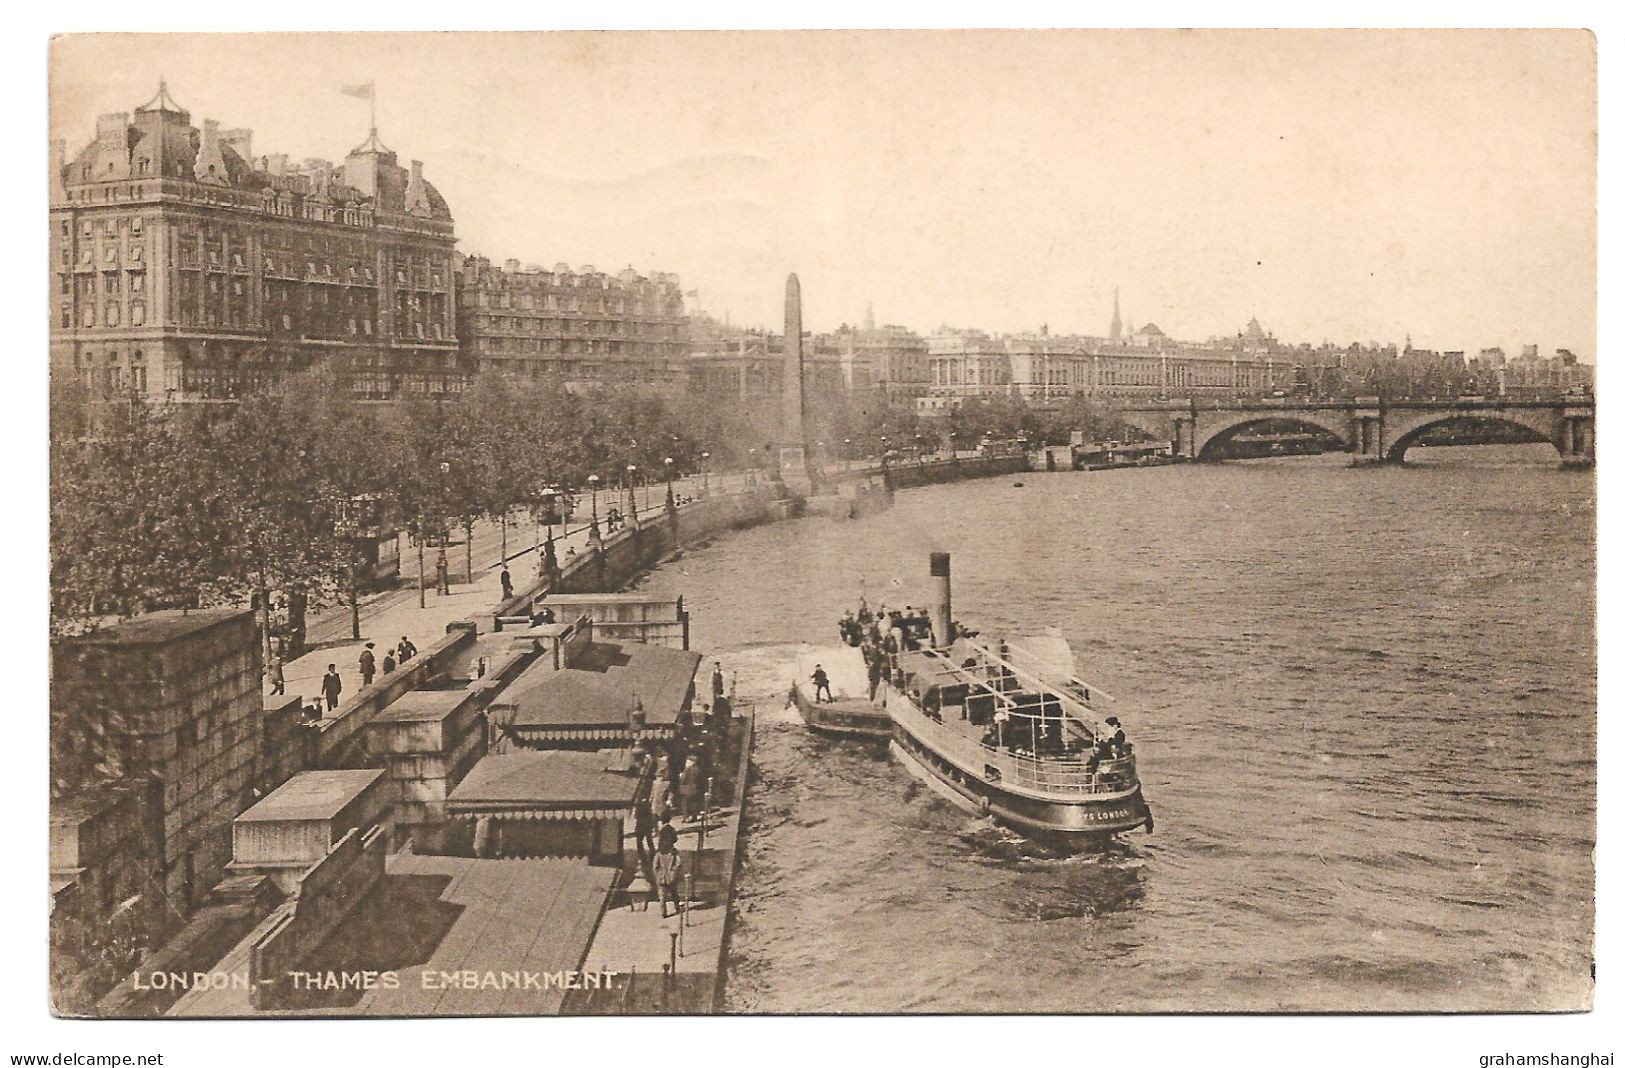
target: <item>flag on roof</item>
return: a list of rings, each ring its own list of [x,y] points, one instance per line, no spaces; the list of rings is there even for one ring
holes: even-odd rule
[[[341,86],[341,92],[345,95],[362,99],[372,100],[374,96],[374,83],[370,81],[362,84]]]

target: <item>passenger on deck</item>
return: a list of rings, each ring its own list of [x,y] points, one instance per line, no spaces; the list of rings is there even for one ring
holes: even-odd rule
[[[821,702],[834,703],[834,699],[830,688],[829,677],[820,664],[816,664],[811,679],[815,687],[815,703]]]

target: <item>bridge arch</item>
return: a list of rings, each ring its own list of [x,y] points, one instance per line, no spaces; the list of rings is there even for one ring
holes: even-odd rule
[[[1311,411],[1273,412],[1268,411],[1199,413],[1193,445],[1193,457],[1198,460],[1212,460],[1218,447],[1225,444],[1236,435],[1254,427],[1269,424],[1286,424],[1322,431],[1335,438],[1342,450],[1347,451],[1354,448],[1346,418],[1339,418],[1340,413],[1324,413]],[[1220,415],[1226,416],[1222,421],[1212,418]]]
[[[1416,444],[1422,434],[1437,427],[1460,421],[1501,421],[1519,426],[1532,432],[1555,449],[1560,457],[1565,453],[1560,441],[1561,413],[1554,419],[1553,414],[1545,411],[1508,408],[1504,409],[1445,410],[1435,409],[1412,413],[1390,410],[1385,428],[1385,450],[1382,458],[1389,463],[1401,463],[1410,447]]]

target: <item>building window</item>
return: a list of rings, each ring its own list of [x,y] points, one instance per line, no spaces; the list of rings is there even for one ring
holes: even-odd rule
[[[116,263],[118,258],[118,251],[116,247],[108,247],[104,253],[104,262],[109,263]]]
[[[132,303],[131,309],[131,325],[136,326],[140,326],[144,325],[144,304],[140,301]]]
[[[119,305],[116,303],[110,303],[106,306],[104,319],[106,326],[113,327],[119,325]]]
[[[60,314],[60,324],[62,329],[69,329],[72,325],[71,307],[68,304],[62,304]]]

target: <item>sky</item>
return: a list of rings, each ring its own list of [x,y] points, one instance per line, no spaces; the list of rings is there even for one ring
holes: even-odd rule
[[[151,97],[161,75],[197,125],[206,117],[254,129],[254,152],[340,159],[367,136],[367,103],[339,94],[340,84],[375,81],[381,139],[406,162],[418,158],[453,210],[461,251],[532,263],[676,272],[695,307],[744,325],[781,326],[784,275],[799,274],[808,329],[859,321],[872,301],[876,319],[929,332],[941,326],[1104,334],[1118,286],[1125,320],[1190,340],[1237,333],[1252,315],[1286,342],[1394,341],[1441,349],[1563,347],[1596,361],[1596,66],[1594,38],[1580,31],[1092,31],[143,35],[64,36],[52,42],[50,130],[74,152],[92,138],[97,113],[131,110]]]

